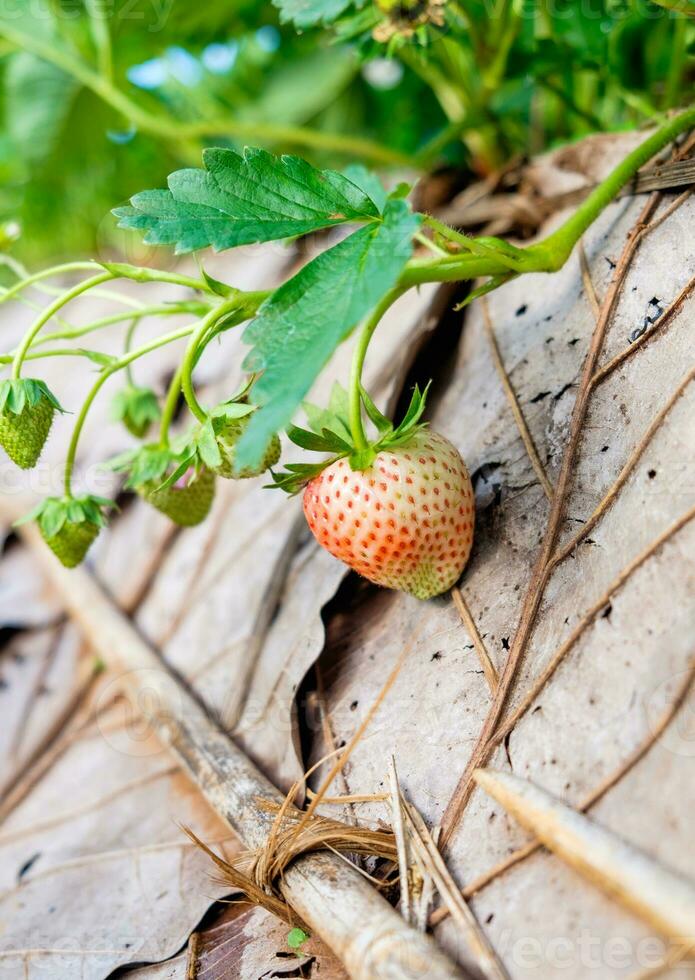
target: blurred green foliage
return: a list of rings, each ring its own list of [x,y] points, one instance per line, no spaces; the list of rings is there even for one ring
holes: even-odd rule
[[[253,145],[298,152],[319,165],[341,167],[351,162],[408,164],[425,169],[444,161],[485,173],[516,154],[534,152],[593,131],[630,127],[658,119],[671,107],[688,103],[692,89],[695,48],[694,0],[457,0],[378,0],[277,0],[277,7],[252,0],[192,4],[189,0],[13,0],[0,5],[0,244],[27,262],[112,250],[122,239],[109,212],[142,188],[164,186],[167,173],[186,165],[199,165],[203,145]],[[13,243],[16,222],[22,235]]]

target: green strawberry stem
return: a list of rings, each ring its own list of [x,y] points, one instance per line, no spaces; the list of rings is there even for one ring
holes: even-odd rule
[[[622,160],[605,180],[600,183],[567,221],[536,248],[549,256],[549,271],[555,271],[563,266],[574,246],[593,222],[643,165],[677,137],[695,126],[695,106],[681,113],[663,125]]]
[[[167,448],[169,445],[169,430],[175,414],[182,388],[182,382],[183,364],[181,361],[170,383],[163,406],[160,424],[160,444],[161,448]]]
[[[131,320],[126,331],[124,342],[124,353],[127,353],[131,350],[134,333],[140,321],[140,316],[136,315]],[[131,363],[129,363],[125,368],[126,377],[129,383],[133,386],[134,382]]]
[[[95,360],[103,356],[102,352],[81,348],[54,348],[49,350],[35,351],[31,351],[24,357],[25,362],[57,356],[68,356],[85,357],[89,359]],[[0,364],[5,365],[10,365],[13,361],[13,355],[0,355]]]
[[[24,359],[34,339],[47,321],[51,319],[55,314],[74,298],[103,282],[108,281],[114,278],[110,272],[103,272],[79,283],[57,297],[40,315],[34,322],[25,335],[15,354],[12,366],[12,379],[18,379],[21,375],[21,370]]]
[[[231,298],[221,303],[203,319],[189,341],[182,365],[181,389],[190,411],[199,422],[203,423],[207,421],[208,415],[197,399],[192,378],[194,368],[206,346],[218,333],[217,326],[222,317],[236,312],[236,316],[231,317],[223,326],[224,330],[237,326],[256,313],[262,301],[267,297],[268,293],[264,292],[246,293],[236,292]]]
[[[395,286],[382,299],[364,322],[352,359],[348,389],[348,415],[351,433],[355,449],[359,452],[369,449],[369,443],[364,428],[362,417],[361,379],[363,367],[368,347],[374,332],[382,318],[393,303],[407,290]]]
[[[87,396],[76,419],[66,458],[64,474],[64,488],[66,497],[72,497],[72,478],[78,445],[82,430],[89,410],[99,392],[108,379],[137,359],[161,347],[190,335],[196,326],[188,326],[172,332],[155,339],[135,350],[129,352],[117,361],[102,370]],[[176,398],[173,398],[173,407],[168,415],[170,420],[176,405]],[[181,381],[175,390],[177,397]]]
[[[445,258],[411,260],[401,277],[400,284],[408,287],[427,282],[468,280],[484,276],[498,277],[509,273],[511,259],[516,273],[557,271],[565,264],[577,242],[608,205],[644,164],[678,136],[695,126],[695,107],[681,113],[666,123],[626,156],[592,192],[568,220],[558,229],[544,240],[525,249],[502,250],[483,242],[461,235],[429,216],[425,218],[426,223],[450,239],[467,248],[468,254],[450,256]]]
[[[160,305],[142,306],[134,313],[131,309],[97,319],[86,325],[80,327],[54,331],[43,335],[32,343],[33,348],[55,341],[76,339],[105,327],[126,321],[132,321],[135,317],[139,320],[149,317],[179,315],[191,312],[188,300],[180,303],[169,303]]]
[[[80,271],[94,271],[98,266],[93,262],[77,261],[75,262],[65,263],[44,269],[17,281],[10,287],[3,291],[0,297],[0,303],[3,303],[15,296],[26,288],[45,279],[71,272]]]
[[[205,337],[210,329],[218,320],[221,315],[221,308],[219,307],[202,320],[199,326],[192,335],[187,347],[182,364],[180,386],[189,409],[197,420],[203,423],[207,420],[207,414],[198,401],[195,392],[192,377],[192,373],[199,356],[198,349],[203,347]]]
[[[429,214],[425,219],[425,224],[450,241],[464,248],[470,253],[482,258],[492,258],[506,264],[509,270],[516,272],[522,271],[523,258],[525,253],[522,249],[516,249],[509,245],[510,254],[506,254],[500,249],[476,239],[458,232]],[[445,258],[451,258],[451,253],[445,254]]]

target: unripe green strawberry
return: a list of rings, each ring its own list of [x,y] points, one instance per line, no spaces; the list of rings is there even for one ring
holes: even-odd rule
[[[472,548],[474,519],[474,500],[470,477],[456,448],[445,437],[421,427],[402,444],[378,452],[371,466],[362,471],[353,471],[346,458],[335,460],[307,484],[303,498],[304,512],[310,528],[321,545],[364,577],[379,585],[404,591],[424,600],[447,591],[460,577]]]
[[[16,522],[16,526],[33,520],[37,522],[42,537],[64,566],[73,568],[81,563],[91,545],[106,522],[103,509],[114,506],[113,501],[93,495],[87,495],[76,499],[69,495],[61,498],[51,497],[45,499],[30,513]]]
[[[13,379],[0,382],[0,442],[10,458],[22,469],[31,469],[36,465],[51,428],[56,408],[60,410],[60,406],[44,382],[34,379]]]
[[[161,414],[156,395],[151,389],[128,384],[114,396],[112,404],[112,417],[116,420],[122,421],[124,425],[131,434],[139,439],[144,437],[154,422],[158,420]]]
[[[222,463],[216,469],[217,474],[226,479],[244,479],[257,477],[279,461],[281,453],[281,442],[276,433],[272,438],[260,463],[254,467],[247,467],[235,471],[235,461],[236,443],[248,426],[250,415],[239,419],[229,420],[219,420],[223,425],[216,425],[216,432],[217,442],[222,458]]]
[[[175,483],[166,487],[161,486],[162,480],[152,480],[136,488],[140,494],[152,505],[166,515],[175,523],[181,526],[193,526],[202,522],[209,512],[214,498],[215,488],[215,474],[204,467],[197,475],[191,469]]]
[[[47,544],[65,567],[74,568],[82,562],[93,542],[99,534],[100,528],[91,522],[86,520],[79,523],[66,522],[57,534],[48,537],[41,527],[41,534]]]

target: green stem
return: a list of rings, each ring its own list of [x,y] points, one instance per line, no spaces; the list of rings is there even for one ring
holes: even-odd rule
[[[31,351],[25,356],[25,361],[42,359],[55,356],[72,356],[89,358],[93,356],[98,357],[101,352],[77,348],[52,348],[54,349],[39,351]],[[0,355],[0,364],[6,365],[12,363],[13,359],[13,355]]]
[[[367,350],[372,336],[381,319],[393,303],[405,292],[405,288],[395,287],[384,296],[364,322],[352,358],[348,391],[348,410],[350,430],[355,448],[359,451],[367,450],[369,445],[362,421],[361,378]]]
[[[33,324],[25,335],[16,352],[12,367],[12,379],[18,379],[21,373],[22,363],[34,339],[46,322],[51,319],[54,314],[74,298],[85,292],[94,286],[113,278],[112,274],[107,271],[92,277],[74,286],[60,296],[46,308]]]
[[[518,254],[514,256],[506,254],[499,249],[456,231],[447,225],[430,215],[426,215],[424,220],[427,225],[447,239],[459,245],[478,257],[495,259],[513,271],[518,272],[522,267],[524,252],[520,249],[514,249],[508,245],[509,252],[513,251]]]
[[[181,383],[183,367],[183,363],[180,363],[170,383],[163,406],[160,424],[160,448],[167,448],[169,445],[169,430],[175,414],[181,392]]]
[[[338,152],[377,163],[406,166],[412,163],[409,156],[365,139],[306,129],[302,127],[225,118],[186,122],[156,115],[144,109],[114,85],[110,79],[99,74],[59,45],[45,41],[41,37],[27,34],[4,21],[0,25],[0,35],[21,49],[28,51],[65,71],[144,132],[164,138],[180,150],[181,141],[191,138],[223,135],[245,140]]]
[[[192,379],[192,373],[198,358],[198,349],[211,326],[220,316],[216,309],[202,321],[192,336],[187,347],[182,364],[181,379],[181,389],[189,409],[193,415],[199,422],[204,423],[207,419],[207,414],[198,401],[196,396]]]
[[[127,353],[130,351],[135,330],[140,322],[140,316],[138,315],[133,317],[127,329],[124,340],[124,352]],[[129,363],[125,369],[128,382],[132,385],[134,384],[134,380],[131,366]]]
[[[197,400],[192,378],[194,368],[207,344],[216,334],[214,328],[222,317],[229,313],[236,311],[237,315],[224,324],[225,329],[235,326],[252,316],[267,294],[259,292],[238,295],[222,303],[204,318],[189,341],[182,364],[181,387],[185,399],[190,411],[199,422],[205,423],[209,415]]]
[[[86,398],[77,417],[68,449],[66,458],[64,474],[65,497],[72,497],[72,478],[79,439],[90,408],[99,392],[107,380],[120,370],[126,367],[135,360],[165,345],[188,336],[194,328],[189,326],[162,336],[128,353],[101,372]]]
[[[23,290],[27,287],[47,278],[74,271],[93,271],[99,267],[96,263],[92,262],[76,261],[55,266],[38,272],[18,281],[4,291],[0,295],[0,303],[4,303]]]
[[[42,346],[50,342],[58,340],[68,340],[78,338],[107,326],[133,319],[133,312],[130,310],[100,318],[82,327],[56,331],[43,335],[33,343],[32,347]],[[155,305],[139,308],[136,315],[138,319],[153,316],[159,316],[180,315],[190,312],[185,303],[180,306],[176,304]]]
[[[644,164],[682,133],[695,126],[695,108],[690,108],[663,125],[627,156],[589,196],[563,225],[535,248],[544,253],[549,263],[548,271],[555,271],[562,267],[580,238],[606,207]]]
[[[66,497],[72,497],[72,478],[79,439],[89,410],[101,388],[111,376],[113,372],[111,368],[103,370],[90,390],[81,408],[76,420],[66,457],[64,476],[64,493]]]
[[[511,267],[516,273],[535,272],[555,272],[564,265],[576,244],[588,228],[642,166],[678,136],[695,126],[695,107],[683,112],[661,127],[628,155],[588,197],[571,217],[555,232],[539,243],[524,249],[515,249],[513,258],[492,246],[461,236],[461,243],[478,253],[437,259],[414,259],[409,262],[399,280],[399,286],[405,288],[429,282],[469,280],[484,276],[498,277],[507,275]],[[428,217],[427,223],[456,241],[458,234],[436,220]]]

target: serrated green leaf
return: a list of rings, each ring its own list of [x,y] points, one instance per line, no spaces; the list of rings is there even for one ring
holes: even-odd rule
[[[378,176],[362,164],[354,163],[349,165],[343,170],[343,174],[354,184],[363,190],[376,205],[382,212],[389,196],[382,182]]]
[[[366,0],[273,0],[274,5],[279,9],[281,22],[291,22],[299,29],[311,27],[321,24],[328,24],[333,22],[351,7],[361,8]]]
[[[402,201],[388,201],[383,222],[359,230],[309,263],[294,277],[278,289],[261,308],[258,317],[245,329],[244,340],[254,346],[244,363],[246,369],[262,373],[254,387],[254,398],[260,406],[237,446],[237,462],[240,467],[257,465],[272,435],[285,426],[320,371],[337,346],[395,283],[412,252],[412,237],[421,222]]]
[[[242,156],[229,149],[211,148],[203,153],[204,169],[188,169],[175,172],[168,177],[169,190],[146,191],[132,197],[131,206],[114,210],[120,227],[144,232],[144,241],[149,244],[174,245],[178,254],[212,246],[215,252],[244,244],[283,239],[349,221],[373,221],[379,217],[379,209],[361,189],[337,172],[319,170],[300,158],[293,156],[278,157],[262,149],[247,149]]]

